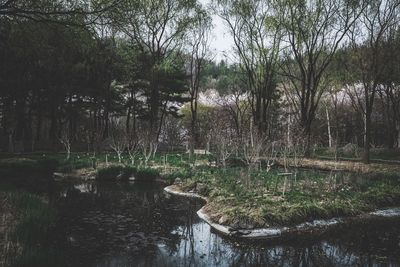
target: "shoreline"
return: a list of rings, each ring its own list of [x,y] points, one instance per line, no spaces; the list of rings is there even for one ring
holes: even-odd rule
[[[181,191],[176,185],[171,185],[164,188],[164,191],[173,195],[181,196],[191,198],[198,198],[204,200],[206,203],[201,209],[196,212],[198,216],[208,224],[217,232],[226,236],[244,239],[275,239],[311,233],[314,235],[344,224],[353,223],[369,220],[387,218],[400,217],[400,207],[380,209],[362,214],[357,216],[345,217],[340,217],[328,219],[317,219],[310,222],[305,222],[292,226],[271,227],[265,228],[236,229],[228,225],[225,225],[214,222],[204,209],[209,201],[207,198],[196,193],[186,192]]]

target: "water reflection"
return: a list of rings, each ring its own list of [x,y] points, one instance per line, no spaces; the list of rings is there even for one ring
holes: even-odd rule
[[[113,184],[79,183],[61,185],[52,200],[59,210],[59,218],[56,229],[58,235],[56,245],[66,256],[65,262],[70,266],[383,266],[400,266],[400,232],[398,219],[387,222],[342,229],[343,234],[321,240],[304,240],[287,242],[283,244],[267,242],[240,243],[219,236],[213,233],[208,225],[200,220],[195,213],[203,204],[199,201],[176,197],[164,193],[160,184]]]

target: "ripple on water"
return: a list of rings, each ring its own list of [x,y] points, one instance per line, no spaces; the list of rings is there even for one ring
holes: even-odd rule
[[[242,243],[227,239],[213,233],[209,226],[198,218],[196,211],[201,208],[202,202],[164,194],[161,186],[149,186],[138,184],[95,184],[85,185],[80,182],[79,193],[67,194],[56,194],[60,219],[56,229],[63,234],[56,243],[56,248],[65,253],[70,266],[219,266],[294,266],[346,266],[381,265],[400,266],[400,237],[399,220],[381,225],[364,226],[353,229],[343,229],[343,233],[328,237],[323,240],[305,240],[283,244],[257,241],[257,243]],[[375,215],[388,217],[393,211],[387,211]],[[62,188],[63,192],[68,192],[68,185],[67,188]]]

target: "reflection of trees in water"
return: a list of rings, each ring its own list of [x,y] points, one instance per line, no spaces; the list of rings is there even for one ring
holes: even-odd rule
[[[158,249],[157,245],[165,239],[170,247],[176,247],[180,240],[179,235],[170,234],[177,225],[182,225],[190,237],[190,222],[184,222],[183,218],[194,218],[188,204],[175,205],[177,201],[171,198],[166,198],[161,188],[149,188],[124,184],[119,185],[113,184],[96,184],[92,183],[85,188],[71,186],[65,190],[65,197],[59,199],[58,205],[60,212],[60,228],[69,236],[76,236],[77,244],[66,244],[74,252],[79,256],[95,257],[100,254],[109,254],[115,251],[119,253],[124,252],[135,258],[137,254],[144,252],[147,264],[151,264]],[[96,249],[87,249],[94,246]]]
[[[184,246],[183,251],[184,249],[184,255],[185,265],[192,266],[195,261],[195,253],[194,244],[195,244],[193,228],[194,220],[194,214],[191,210],[187,209],[185,213],[185,218],[188,218],[187,219],[183,228],[183,233],[182,235],[186,242],[184,242]]]
[[[394,226],[390,233],[397,233],[392,237],[380,238],[382,232],[371,236],[372,229],[379,228],[387,230],[387,225],[367,227],[361,235],[359,226],[356,231],[350,229],[325,241],[311,241],[281,245],[272,245],[267,242],[241,245],[212,233],[208,225],[200,221],[195,212],[202,203],[164,194],[162,189],[154,186],[119,184],[92,184],[81,187],[70,187],[58,202],[61,214],[61,225],[67,236],[75,234],[78,244],[68,244],[67,248],[76,260],[91,262],[102,254],[101,266],[112,266],[112,262],[120,260],[126,265],[135,264],[146,266],[305,266],[360,266],[377,264],[376,256],[387,256],[395,259],[398,265],[400,252],[399,245],[399,230]],[[114,255],[121,255],[121,259]]]
[[[383,264],[378,261],[383,259],[389,266],[399,266],[400,248],[399,237],[398,222],[388,223],[386,220],[382,225],[376,224],[377,223],[350,228],[346,231],[337,233],[333,235],[335,238],[328,238],[328,241],[317,241],[313,243],[308,242],[294,246],[277,246],[262,248],[262,246],[252,246],[235,250],[233,254],[236,255],[231,264],[233,266],[337,266],[379,266]]]
[[[320,245],[313,245],[315,246],[293,248],[295,247],[276,247],[264,249],[255,249],[251,247],[247,249],[236,251],[237,255],[232,263],[233,266],[327,266],[325,267],[334,266],[344,266],[342,265],[338,265],[330,255],[326,253]]]

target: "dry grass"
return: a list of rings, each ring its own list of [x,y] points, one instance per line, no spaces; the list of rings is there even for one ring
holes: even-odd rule
[[[301,167],[305,168],[325,170],[339,170],[355,172],[360,173],[391,173],[395,174],[400,173],[400,165],[389,164],[379,163],[375,163],[365,164],[360,162],[344,161],[323,160],[313,159],[303,159],[298,162],[297,167]],[[289,159],[289,163],[292,167],[294,165]],[[284,162],[278,161],[279,164],[283,164]]]

